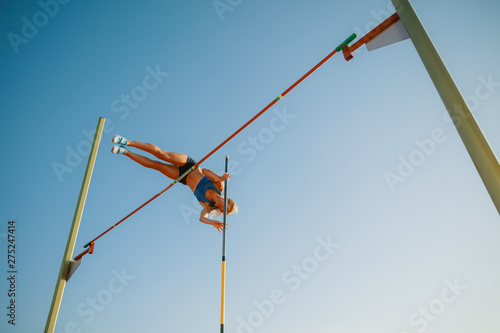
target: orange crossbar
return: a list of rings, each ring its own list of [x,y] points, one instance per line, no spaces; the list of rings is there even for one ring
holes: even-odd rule
[[[75,257],[73,260],[76,261],[80,260],[84,255],[88,253],[92,254],[94,250],[94,242],[91,242],[89,247],[84,251]]]
[[[84,248],[88,247],[94,242],[106,234],[141,209],[168,190],[175,184],[188,175],[190,171],[195,169],[197,167],[242,131],[254,121],[273,106],[276,103],[285,96],[298,85],[321,66],[334,55],[338,52],[335,48],[333,51],[326,56],[305,74],[301,77],[287,89],[248,121],[232,134],[216,147],[189,170],[187,171],[163,190],[155,195],[150,199],[130,213],[118,222],[96,237],[85,245]],[[90,252],[85,251],[76,257],[80,258]]]

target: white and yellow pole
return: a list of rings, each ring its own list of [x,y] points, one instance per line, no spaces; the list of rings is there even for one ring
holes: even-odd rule
[[[71,261],[82,216],[89,187],[98,150],[105,121],[106,120],[100,116],[97,126],[88,160],[83,179],[74,214],[67,242],[59,272],[50,308],[48,315],[44,332],[47,333],[53,333],[55,328],[56,323],[64,291],[67,280],[68,272]]]
[[[500,166],[498,160],[483,134],[465,100],[461,94],[449,72],[414,10],[408,0],[392,0],[400,18],[404,25],[415,47],[454,123],[459,134],[498,212],[500,213]]]

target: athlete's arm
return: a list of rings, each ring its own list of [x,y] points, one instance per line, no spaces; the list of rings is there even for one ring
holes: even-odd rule
[[[202,169],[202,173],[207,177],[214,183],[217,183],[222,181],[222,177],[219,176],[212,171],[208,169],[204,168],[206,169]]]
[[[203,209],[201,213],[200,214],[200,222],[214,226],[219,232],[221,232],[223,225],[223,223],[218,221],[209,219],[208,216],[210,212],[207,206],[203,206]]]
[[[230,174],[226,173],[221,177],[216,174],[212,171],[208,169],[202,169],[202,173],[211,180],[218,189],[220,191],[222,191],[224,187],[224,181],[230,179]]]

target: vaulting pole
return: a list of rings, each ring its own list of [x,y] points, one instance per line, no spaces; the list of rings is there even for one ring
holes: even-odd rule
[[[441,58],[414,10],[408,0],[392,0],[393,3],[416,49],[453,121],[458,132],[479,174],[482,179],[491,198],[499,213],[500,213],[500,165],[495,155],[484,136],[473,115]]]
[[[223,224],[223,232],[222,249],[222,262],[221,297],[221,333],[225,332],[224,331],[225,311],[225,277],[226,269],[225,265],[226,251],[226,230],[227,208],[227,179],[224,182],[224,201]],[[228,164],[229,156],[226,155],[225,162],[225,173],[229,172],[228,171]]]
[[[93,141],[82,183],[68,237],[67,242],[55,287],[53,297],[48,315],[44,332],[47,333],[53,333],[54,331],[65,287],[67,280],[68,272],[75,245],[78,232],[92,175],[98,149],[105,121],[105,119],[100,117],[98,122]]]

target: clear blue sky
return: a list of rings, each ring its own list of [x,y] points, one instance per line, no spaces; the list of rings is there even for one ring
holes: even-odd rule
[[[451,333],[498,332],[500,303],[500,218],[414,48],[409,40],[368,53],[363,46],[348,63],[338,54],[205,163],[205,167],[221,173],[226,153],[234,165],[228,194],[240,205],[240,213],[228,220],[226,331],[242,333],[289,332]],[[169,179],[110,152],[112,135],[118,133],[131,139],[154,143],[166,150],[183,152],[199,160],[292,84],[353,32],[363,34],[394,11],[389,0],[307,1],[219,0],[226,10],[218,13],[212,0],[170,1],[73,1],[55,6],[54,0],[30,1],[3,1],[0,7],[0,92],[2,151],[0,240],[2,276],[0,284],[1,332],[43,332],[85,166],[91,134],[100,116],[107,118],[74,254],[83,251],[83,245],[171,183]],[[66,288],[55,332],[214,332],[219,331],[221,236],[214,228],[197,222],[198,207],[187,187],[177,185],[96,243],[95,254],[87,256]],[[500,45],[495,41],[500,29],[498,1],[413,0],[415,8],[496,154],[500,155]],[[17,220],[17,326],[7,324],[7,221]],[[388,183],[387,174],[399,175],[404,182]]]

